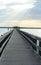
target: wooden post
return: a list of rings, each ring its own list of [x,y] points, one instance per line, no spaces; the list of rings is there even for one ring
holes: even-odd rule
[[[38,50],[39,44],[39,40],[37,40],[37,54],[39,54],[39,48]]]

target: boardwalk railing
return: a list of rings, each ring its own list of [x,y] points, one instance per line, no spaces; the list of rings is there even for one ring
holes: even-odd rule
[[[8,31],[10,32],[5,33],[5,35],[3,35],[0,39],[0,57],[6,45],[10,38],[13,31]]]
[[[35,36],[31,34],[24,32],[20,30],[17,31],[28,41],[35,52],[36,53],[41,57],[41,38]]]

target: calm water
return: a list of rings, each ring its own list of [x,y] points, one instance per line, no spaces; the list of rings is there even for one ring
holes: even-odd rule
[[[0,36],[9,31],[8,29],[0,28]]]
[[[19,29],[26,32],[27,32],[36,36],[41,37],[41,29]],[[1,28],[0,29],[0,38],[1,36],[2,35],[10,30],[2,28]]]
[[[20,29],[23,31],[27,32],[36,36],[41,37],[41,29]]]

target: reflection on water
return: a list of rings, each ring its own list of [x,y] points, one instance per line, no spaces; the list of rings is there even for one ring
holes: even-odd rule
[[[41,37],[41,29],[19,29],[26,32],[27,32],[36,36]]]

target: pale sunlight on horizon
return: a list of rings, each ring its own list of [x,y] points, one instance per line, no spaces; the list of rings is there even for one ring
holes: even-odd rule
[[[11,27],[15,26],[24,27],[37,27],[41,28],[41,20],[10,20],[12,21],[7,21],[3,23],[1,21],[0,26],[0,27],[4,26],[2,27],[6,26],[4,27],[10,27],[11,25]]]

